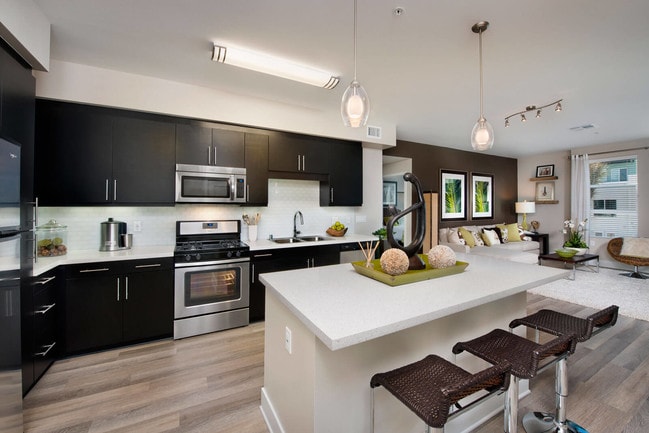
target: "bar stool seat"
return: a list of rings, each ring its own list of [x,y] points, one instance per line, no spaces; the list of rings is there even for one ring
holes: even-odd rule
[[[560,336],[542,345],[502,329],[496,329],[486,334],[466,342],[458,342],[453,348],[453,353],[458,354],[465,351],[477,356],[492,364],[507,363],[511,365],[511,377],[505,405],[505,433],[516,433],[518,426],[517,421],[518,413],[518,379],[532,379],[540,369],[554,362],[564,359],[573,352],[576,344],[573,335]],[[554,357],[552,361],[542,364],[541,361],[549,357]]]
[[[619,307],[614,304],[585,318],[581,318],[552,310],[543,309],[531,315],[510,322],[509,328],[514,328],[521,325],[535,329],[537,333],[536,340],[540,338],[537,332],[542,331],[554,335],[574,335],[577,342],[583,342],[606,329],[615,325],[617,320]],[[523,418],[523,425],[527,433],[536,433],[556,431],[565,432],[587,432],[584,428],[566,418],[566,412],[565,403],[568,392],[567,363],[557,364],[556,379],[556,400],[555,415],[537,411],[525,414]]]
[[[436,355],[428,355],[424,359],[387,372],[374,374],[369,383],[372,390],[371,413],[371,431],[374,432],[374,388],[382,386],[422,419],[429,428],[442,429],[450,416],[454,416],[461,410],[465,409],[478,401],[507,388],[509,380],[509,363],[502,363],[473,374]],[[483,390],[488,393],[464,407],[459,407],[458,401]],[[455,404],[459,410],[451,414],[450,410]]]

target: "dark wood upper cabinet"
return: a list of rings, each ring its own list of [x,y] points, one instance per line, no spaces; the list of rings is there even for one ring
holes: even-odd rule
[[[278,132],[270,135],[269,156],[269,171],[304,173],[324,174],[328,173],[328,142],[318,137],[307,136],[289,133],[282,133]]]
[[[155,120],[124,117],[115,117],[113,123],[113,174],[112,197],[115,204],[136,204],[140,203],[157,204],[173,204],[175,199],[175,146],[174,142],[175,134],[175,124]]]
[[[223,167],[244,167],[244,132],[236,129],[216,128],[215,125],[204,122],[177,123],[176,148],[176,164],[209,165]]]
[[[269,176],[268,172],[269,142],[269,138],[267,134],[247,133],[245,135],[245,161],[247,190],[246,195],[248,205],[266,206],[268,203],[268,182]]]
[[[65,205],[126,205],[137,204],[160,205],[173,205],[175,194],[175,127],[174,123],[139,113],[53,101],[37,100],[36,116],[35,194],[42,205],[56,206]]]
[[[35,80],[31,73],[31,69],[17,56],[13,56],[5,49],[5,44],[0,42],[0,137],[19,145],[25,145],[33,143],[33,132]]]
[[[112,175],[112,120],[105,110],[87,106],[53,101],[38,100],[36,112],[35,194],[39,199],[41,205],[47,206],[68,205],[96,205],[109,203]]]
[[[340,140],[331,140],[329,143],[328,164],[329,168],[329,182],[321,182],[320,187],[320,206],[362,206],[363,200],[363,181],[362,158],[362,148],[360,143]]]

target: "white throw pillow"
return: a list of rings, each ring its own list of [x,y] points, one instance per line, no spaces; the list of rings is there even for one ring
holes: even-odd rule
[[[459,244],[461,243],[461,239],[459,235],[458,230],[457,228],[452,228],[448,230],[448,243]]]
[[[620,255],[635,257],[649,258],[649,239],[645,238],[641,238],[623,237],[623,243]]]
[[[447,228],[440,228],[438,232],[438,236],[439,238],[438,242],[441,243],[449,243],[448,234],[449,229]]]
[[[500,241],[495,231],[491,230],[483,230],[482,235],[486,245],[489,246],[500,244]]]

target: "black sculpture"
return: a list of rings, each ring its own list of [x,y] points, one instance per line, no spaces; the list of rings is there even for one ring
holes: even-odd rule
[[[405,173],[403,177],[405,181],[411,182],[416,190],[417,196],[417,201],[410,207],[392,216],[388,221],[386,227],[388,241],[393,248],[397,248],[403,250],[409,258],[409,270],[417,270],[425,268],[425,264],[417,254],[423,243],[425,234],[426,216],[425,206],[422,189],[418,179],[413,173]],[[415,235],[413,241],[407,246],[402,246],[394,239],[393,232],[393,227],[398,220],[409,213],[414,213],[413,223],[415,228]]]

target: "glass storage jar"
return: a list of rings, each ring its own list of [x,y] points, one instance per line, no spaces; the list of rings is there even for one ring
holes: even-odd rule
[[[59,223],[53,219],[47,223],[36,227],[37,251],[37,257],[43,257],[59,256],[67,254],[67,226]]]

